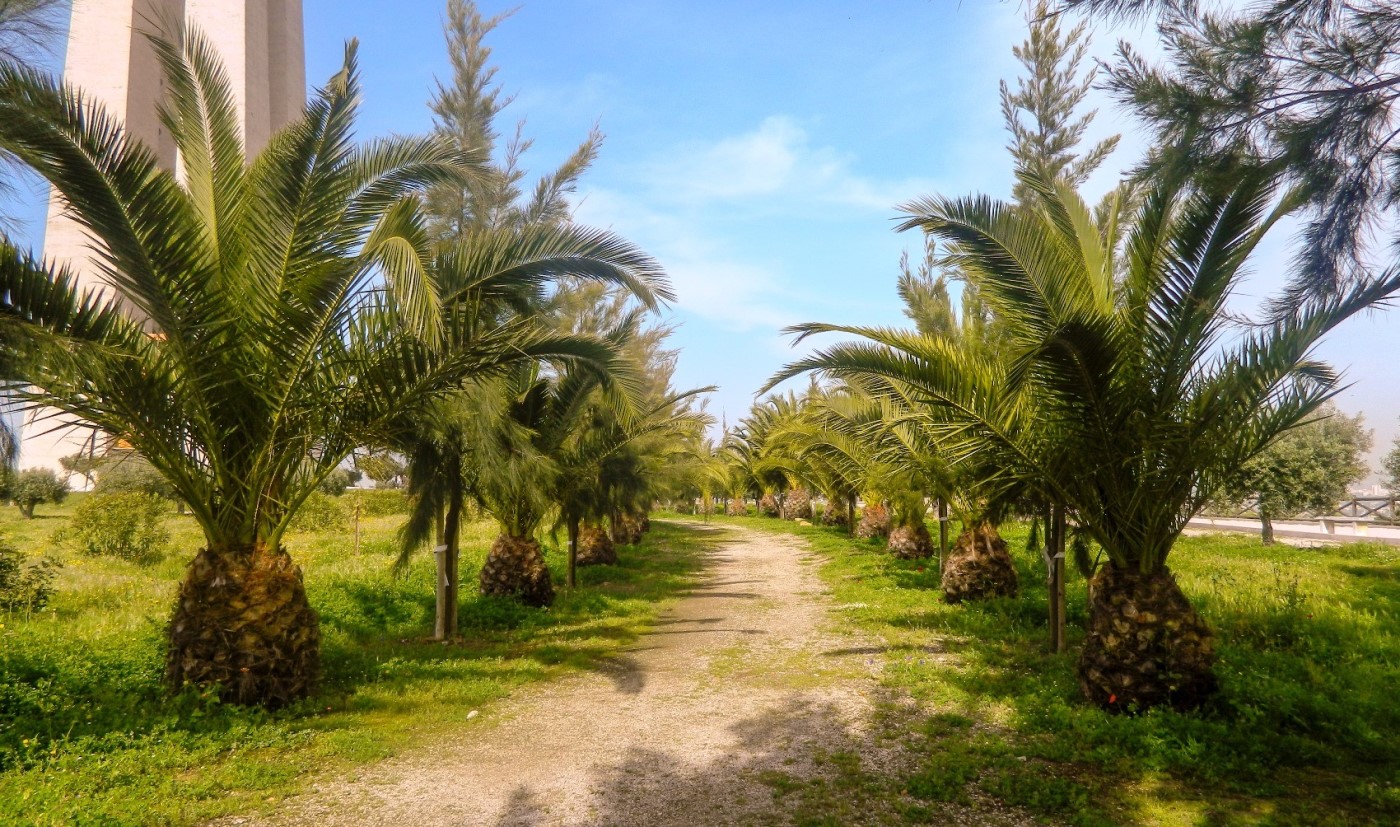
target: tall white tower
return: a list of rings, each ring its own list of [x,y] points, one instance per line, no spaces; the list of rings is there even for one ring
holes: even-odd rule
[[[146,36],[151,33],[177,34],[187,22],[198,26],[220,54],[230,77],[249,155],[261,150],[274,132],[294,119],[304,109],[306,92],[302,0],[73,0],[64,67],[65,80],[124,120],[128,133],[147,144],[170,170],[178,164],[176,149],[156,114],[164,85],[158,61]],[[91,448],[92,429],[65,419],[54,410],[33,410],[26,414],[21,430],[20,468],[47,467],[60,471],[58,459]],[[44,256],[70,266],[83,284],[100,288],[100,277],[90,258],[91,245],[84,229],[66,215],[62,198],[50,196],[45,231]]]

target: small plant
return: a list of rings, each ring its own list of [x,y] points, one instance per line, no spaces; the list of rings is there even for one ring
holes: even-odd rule
[[[43,558],[26,565],[22,554],[0,539],[0,612],[38,612],[45,608],[54,590],[53,583],[60,564],[49,558]]]
[[[162,524],[168,504],[158,495],[136,491],[91,495],[75,508],[71,522],[60,538],[87,555],[108,556],[135,562],[146,562],[160,558],[167,550],[169,534]]]
[[[14,502],[25,519],[33,518],[36,505],[46,503],[58,504],[62,502],[68,494],[68,485],[52,470],[40,468],[31,468],[21,471],[13,477],[4,493],[6,497]]]

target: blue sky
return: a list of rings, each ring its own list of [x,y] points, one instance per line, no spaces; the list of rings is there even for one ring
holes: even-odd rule
[[[734,420],[748,409],[754,392],[776,368],[796,355],[778,329],[794,322],[900,323],[894,287],[900,253],[918,250],[919,239],[891,231],[898,203],[929,192],[1010,194],[1011,170],[997,96],[997,80],[1017,74],[1010,48],[1025,36],[1019,3],[970,0],[887,0],[883,2],[629,2],[593,0],[527,0],[490,36],[499,83],[517,98],[505,114],[506,124],[522,118],[535,145],[524,161],[529,170],[546,171],[565,157],[597,122],[607,137],[601,157],[581,188],[577,218],[624,233],[660,259],[676,284],[680,302],[669,312],[682,353],[677,380],[682,386],[720,384],[710,410]],[[361,124],[364,136],[425,131],[432,123],[426,106],[436,78],[449,76],[438,0],[305,0],[308,78],[315,85],[338,68],[345,39],[359,37],[365,97]],[[1319,354],[1345,370],[1353,385],[1339,400],[1345,411],[1364,411],[1376,434],[1376,455],[1389,448],[1400,412],[1400,384],[1391,362],[1400,349],[1400,315],[1352,320]],[[1144,146],[1128,117],[1099,95],[1095,135],[1125,132],[1124,144],[1086,189],[1101,193]],[[1291,245],[1281,236],[1269,244],[1237,304],[1244,309],[1282,284]],[[1107,59],[1119,35],[1153,48],[1150,30],[1097,31],[1093,52]],[[518,4],[482,1],[488,15]]]

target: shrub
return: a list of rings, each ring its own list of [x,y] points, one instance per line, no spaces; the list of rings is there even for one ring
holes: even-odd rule
[[[15,503],[24,518],[33,518],[35,506],[42,503],[61,503],[68,495],[68,485],[51,470],[42,468],[31,468],[19,472],[8,485],[6,496]]]
[[[290,524],[291,531],[324,531],[347,530],[349,522],[350,510],[347,505],[329,495],[318,491],[312,492],[297,511]]]
[[[317,486],[320,492],[330,496],[339,496],[345,493],[346,489],[358,482],[363,476],[360,471],[341,467],[335,469]]]
[[[358,505],[361,518],[390,516],[408,513],[408,501],[404,491],[399,489],[365,489],[347,492],[343,501],[352,509]]]
[[[71,522],[61,538],[87,555],[114,557],[135,562],[147,562],[163,556],[167,550],[169,535],[163,524],[163,517],[167,509],[166,501],[154,494],[132,491],[120,493],[95,494],[87,498],[75,508]]]
[[[101,494],[139,493],[159,496],[172,501],[176,496],[173,488],[160,472],[144,457],[131,451],[112,453],[102,459],[94,470],[95,478],[94,493]]]
[[[0,611],[13,612],[17,611],[36,612],[44,609],[53,592],[53,583],[59,563],[51,559],[42,558],[26,566],[23,555],[4,542],[0,540]]]

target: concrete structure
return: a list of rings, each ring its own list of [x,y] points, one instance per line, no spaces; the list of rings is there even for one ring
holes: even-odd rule
[[[177,169],[179,159],[171,138],[160,122],[157,109],[165,85],[147,33],[178,34],[189,21],[197,25],[212,42],[225,63],[237,101],[248,154],[259,152],[275,131],[295,118],[304,108],[306,91],[302,0],[73,0],[64,68],[65,79],[124,120],[129,133],[153,148],[167,168]],[[24,418],[19,467],[58,467],[58,458],[92,448],[92,429],[67,421],[49,410],[28,412]],[[65,215],[61,198],[51,197],[46,221],[44,255],[51,260],[67,263],[78,275],[80,283],[100,290],[102,283],[85,231]]]

